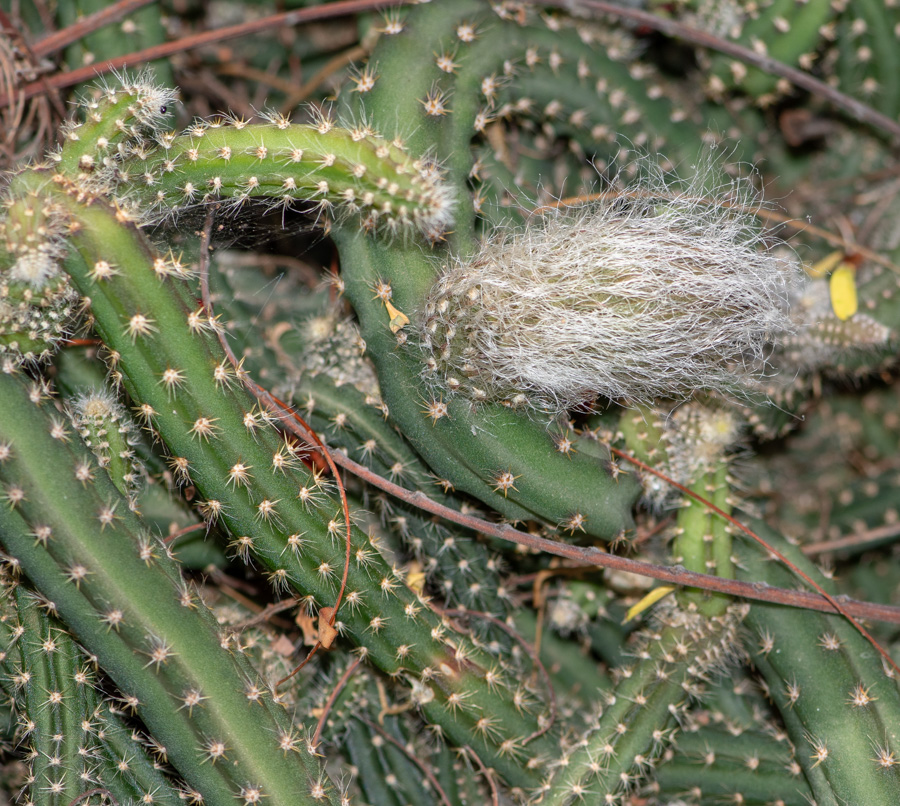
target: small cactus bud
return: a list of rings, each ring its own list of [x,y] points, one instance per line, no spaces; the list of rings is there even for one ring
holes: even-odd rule
[[[133,449],[137,441],[135,425],[129,418],[124,408],[108,390],[93,390],[77,397],[71,404],[69,413],[71,421],[96,457],[101,467],[105,469],[120,492],[127,497],[131,505],[135,507],[135,497],[143,478],[143,473]]]

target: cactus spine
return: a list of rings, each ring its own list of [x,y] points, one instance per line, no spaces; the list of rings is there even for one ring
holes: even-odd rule
[[[84,446],[48,411],[49,401],[40,406],[41,386],[28,390],[16,377],[0,377],[0,401],[4,413],[0,433],[5,455],[0,470],[7,497],[14,505],[2,510],[3,547],[52,603],[81,642],[96,656],[121,689],[126,700],[144,720],[189,785],[211,803],[230,803],[237,791],[265,793],[273,802],[322,801],[317,792],[338,803],[316,761],[295,744],[279,754],[279,739],[293,735],[271,691],[259,683],[250,669],[229,656],[208,613],[180,576],[164,545],[143,531],[124,500]],[[59,460],[51,464],[42,459],[52,454]],[[98,632],[97,623],[109,627]]]

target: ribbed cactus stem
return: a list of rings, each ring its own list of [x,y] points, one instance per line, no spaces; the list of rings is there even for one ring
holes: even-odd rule
[[[85,769],[79,751],[87,746],[88,735],[79,719],[84,698],[78,677],[85,674],[88,667],[71,638],[41,608],[39,599],[31,592],[9,586],[3,594],[13,601],[4,603],[5,615],[1,639],[5,670],[3,688],[12,693],[19,706],[19,740],[29,748],[29,780],[27,795],[32,801],[55,806],[64,806],[84,791],[79,775]],[[9,607],[13,602],[16,608],[10,613]]]
[[[70,408],[70,417],[74,426],[122,495],[126,496],[132,504],[141,479],[141,469],[135,455],[136,428],[120,402],[107,390],[95,390],[75,398]]]
[[[117,165],[123,158],[135,153],[140,154],[152,146],[175,102],[178,93],[155,82],[150,69],[133,76],[117,75],[114,83],[104,83],[80,101],[82,118],[69,121],[63,128],[64,143],[60,151],[52,156],[58,170],[73,177],[78,176],[86,183],[108,188]]]
[[[677,534],[672,549],[675,562],[692,571],[720,576],[733,579],[732,543],[727,521],[700,501],[687,497],[678,513],[676,528]],[[722,459],[718,468],[711,472],[703,474],[693,486],[692,491],[730,515],[731,505],[729,501],[728,464]],[[700,611],[708,616],[721,615],[727,609],[730,598],[722,594],[712,594],[696,589],[688,589],[679,594],[683,604],[694,602]]]
[[[779,726],[771,725],[768,731],[740,731],[736,728],[700,727],[694,732],[684,732],[677,737],[673,746],[673,757],[659,766],[651,790],[662,802],[667,796],[670,801],[686,792],[690,793],[690,802],[731,802],[758,806],[762,804],[778,803],[787,806],[809,806],[812,795],[800,765],[795,759],[790,745]],[[780,741],[773,738],[773,734],[780,734]]]
[[[164,545],[146,532],[88,450],[42,402],[42,386],[25,387],[17,378],[0,374],[0,444],[4,449],[0,477],[11,505],[0,510],[0,530],[4,548],[55,607],[81,643],[95,655],[157,739],[166,746],[170,761],[209,804],[232,804],[235,791],[257,792],[271,803],[338,803],[339,799],[315,759],[303,752],[298,742],[283,746],[293,732],[274,695],[243,661],[226,650],[211,615],[180,576]]]
[[[340,505],[325,488],[325,480],[312,474],[300,460],[301,451],[273,428],[275,417],[244,389],[237,371],[229,364],[215,332],[221,325],[203,309],[189,309],[186,289],[173,281],[187,270],[175,261],[154,255],[140,233],[100,202],[82,206],[75,196],[65,196],[73,223],[73,256],[65,263],[73,282],[91,301],[97,330],[116,358],[115,367],[146,425],[166,443],[178,482],[190,482],[203,497],[201,509],[209,519],[222,521],[234,537],[231,546],[239,557],[261,563],[276,591],[296,590],[312,610],[337,603],[345,559],[345,526]],[[347,581],[335,627],[361,646],[374,664],[394,675],[413,680],[415,700],[452,741],[475,748],[485,761],[524,789],[536,783],[537,776],[524,755],[523,744],[534,735],[527,752],[546,759],[552,748],[551,736],[537,735],[537,718],[519,709],[524,694],[512,680],[503,685],[493,657],[454,633],[405,585],[402,571],[386,563],[374,542],[353,526]],[[123,269],[100,279],[92,269],[100,260]]]
[[[755,632],[756,646],[753,658],[767,685],[767,692],[778,709],[817,803],[832,806],[847,803],[891,803],[900,789],[900,693],[893,671],[885,667],[864,637],[843,617],[761,603],[752,605],[746,623]],[[740,576],[773,585],[786,586],[796,583],[794,576],[786,569],[774,563],[755,546],[739,543]],[[827,590],[835,588],[797,549],[762,524],[754,524],[754,530]]]
[[[102,784],[119,803],[151,798],[162,806],[175,806],[181,802],[178,792],[138,740],[139,736],[101,698],[94,661],[88,657],[49,609],[40,595],[7,578],[0,618],[0,684],[16,707],[21,731],[20,742],[29,749],[30,769],[29,798],[32,803],[64,805]]]
[[[710,675],[723,668],[733,659],[738,641],[737,631],[745,608],[736,607],[724,615],[708,619],[692,607],[685,609],[665,605],[658,615],[660,628],[642,633],[635,664],[619,670],[619,679],[614,687],[602,694],[603,704],[594,723],[576,744],[557,761],[555,774],[543,785],[541,803],[547,806],[568,806],[586,799],[599,804],[622,804],[625,798],[648,774],[673,736],[673,723]]]
[[[33,362],[47,358],[70,329],[75,311],[75,295],[60,268],[60,261],[65,252],[61,210],[52,199],[39,192],[27,191],[21,193],[9,192],[5,200],[6,216],[0,225],[0,245],[5,248],[0,261],[0,355],[13,365],[26,361]]]
[[[130,159],[123,167],[131,181],[122,191],[147,212],[165,217],[199,204],[223,200],[237,208],[251,198],[267,199],[272,205],[303,203],[329,222],[334,218],[355,214],[364,229],[402,233],[415,229],[435,239],[452,223],[453,198],[449,188],[440,181],[437,167],[426,159],[410,157],[399,140],[390,141],[378,136],[370,127],[341,128],[325,117],[316,124],[290,124],[286,118],[272,115],[270,123],[249,125],[239,121],[203,121],[195,123],[185,134],[159,136],[160,148],[145,160]]]

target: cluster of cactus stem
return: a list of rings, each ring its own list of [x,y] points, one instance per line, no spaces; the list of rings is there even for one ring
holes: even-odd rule
[[[865,636],[848,618],[561,562],[497,539],[520,531],[764,588],[798,585],[784,558],[827,593],[892,600],[900,575],[884,546],[897,539],[900,430],[889,371],[900,320],[890,197],[865,219],[874,248],[833,255],[814,238],[788,249],[747,176],[713,180],[745,157],[791,182],[804,171],[848,182],[862,169],[890,174],[892,151],[879,135],[833,115],[808,151],[772,139],[768,106],[789,96],[783,83],[757,68],[706,52],[684,77],[652,59],[634,29],[517,3],[443,0],[385,14],[369,61],[351,70],[333,108],[316,108],[304,123],[268,110],[256,122],[225,113],[172,129],[179,95],[147,70],[81,88],[77,115],[61,127],[58,147],[8,176],[0,224],[0,677],[5,754],[0,784],[26,804],[393,805],[551,804],[891,804],[900,790],[900,689],[889,656],[900,659],[897,633],[873,625]],[[893,4],[770,1],[752,5],[687,2],[657,10],[877,100],[889,113],[900,105],[895,66],[900,49],[880,32],[900,22]],[[226,241],[230,222],[299,220],[329,235],[335,263],[279,275]],[[827,576],[805,555],[871,552],[866,569],[846,562]],[[821,401],[848,378],[871,389]],[[761,439],[788,434],[782,446],[751,455]],[[739,521],[766,539],[767,549],[750,540]],[[147,17],[144,42],[163,36]],[[82,48],[117,47],[100,37]]]

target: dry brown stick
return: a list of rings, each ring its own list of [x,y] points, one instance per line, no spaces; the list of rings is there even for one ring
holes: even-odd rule
[[[872,107],[843,93],[803,71],[736,43],[725,40],[710,33],[648,12],[599,0],[575,0],[576,8],[632,21],[674,38],[717,51],[758,68],[763,71],[785,79],[794,85],[822,98],[859,121],[880,129],[889,134],[896,142],[900,141],[900,123],[879,112]],[[574,3],[569,0],[540,0],[539,5],[559,7],[570,11]]]
[[[311,742],[312,747],[316,747],[319,743],[321,735],[323,729],[329,713],[340,692],[345,686],[356,669],[362,661],[362,656],[358,656],[354,660],[347,668],[341,678],[336,684],[324,706]]]
[[[363,480],[404,502],[474,531],[578,562],[586,566],[595,566],[632,573],[672,584],[700,588],[733,596],[825,612],[834,612],[833,606],[816,593],[771,587],[765,583],[751,583],[688,571],[684,568],[657,565],[607,553],[596,547],[585,547],[556,541],[523,532],[507,524],[497,524],[454,510],[435,501],[419,491],[410,491],[382,477],[338,451],[332,451],[336,463]],[[859,601],[841,596],[840,601],[845,612],[857,617],[900,624],[900,607]],[[278,415],[287,429],[305,441],[309,438],[294,419],[290,410],[278,404],[268,392],[260,387],[257,396]]]
[[[42,38],[32,46],[32,51],[36,56],[43,57],[54,53],[98,30],[117,21],[128,14],[152,3],[157,0],[120,0],[81,19],[77,22]]]
[[[871,546],[873,547],[900,535],[900,524],[889,524],[884,526],[871,529],[841,538],[829,541],[816,542],[803,545],[801,549],[806,555],[814,555],[851,549],[863,550]]]
[[[32,82],[20,88],[15,94],[16,99],[25,100],[49,89],[60,89],[93,79],[98,75],[168,57],[185,51],[231,39],[268,30],[354,14],[400,4],[394,0],[340,0],[321,6],[294,10],[239,24],[201,33],[158,45],[88,66],[46,77],[45,81]],[[6,106],[14,100],[9,94],[0,95],[0,107]]]

